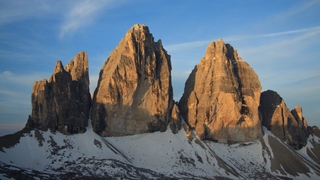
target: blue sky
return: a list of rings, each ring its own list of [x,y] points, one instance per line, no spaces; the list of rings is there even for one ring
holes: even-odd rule
[[[172,77],[174,92],[174,99],[178,101],[182,95],[185,81],[191,71],[205,54],[205,50],[210,42],[221,39],[230,44],[236,49],[244,61],[248,62],[258,75],[264,91],[270,89],[277,91],[284,99],[289,109],[293,109],[295,105],[300,105],[303,109],[303,114],[309,125],[320,127],[320,21],[320,0],[293,0],[269,1],[245,0],[207,1],[137,0],[133,1],[125,0],[96,0],[56,1],[42,0],[14,1],[0,0],[0,135],[15,132],[23,127],[31,111],[31,92],[34,81],[38,81],[49,77],[53,72],[56,61],[60,59],[65,66],[79,51],[86,51],[89,59],[90,91],[93,92],[96,86],[100,69],[111,52],[134,24],[147,24],[156,41],[161,39],[165,48],[171,56],[172,66]]]

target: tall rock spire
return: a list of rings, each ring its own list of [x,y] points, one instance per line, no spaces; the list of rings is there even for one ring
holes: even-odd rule
[[[60,60],[57,62],[53,73],[48,82],[46,78],[41,81],[35,82],[32,91],[32,113],[26,125],[27,128],[35,128],[43,130],[49,129],[53,131],[57,130],[63,133],[68,134],[81,133],[86,131],[86,127],[88,123],[89,114],[91,103],[91,99],[89,91],[88,61],[86,52],[80,52],[75,57],[74,62],[72,59],[69,64],[67,64],[65,70]]]
[[[260,99],[261,87],[258,77],[253,70],[247,63],[242,61],[237,52],[231,45],[225,43],[220,39],[217,41],[210,43],[206,50],[206,55],[201,59],[200,64],[196,65],[185,84],[184,93],[179,103],[181,114],[188,125],[196,131],[198,136],[202,139],[207,139],[216,140],[220,142],[241,142],[255,140],[262,136],[261,121],[260,121],[258,108]]]
[[[171,113],[173,105],[173,94],[171,80],[171,64],[170,57],[162,46],[161,40],[154,42],[154,39],[147,26],[136,24],[127,32],[125,37],[121,40],[119,45],[111,53],[101,69],[97,87],[93,96],[93,104],[91,116],[93,128],[95,132],[103,136],[119,136],[166,130],[166,128],[171,118]]]

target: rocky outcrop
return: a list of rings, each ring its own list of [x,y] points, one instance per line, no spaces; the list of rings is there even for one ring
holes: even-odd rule
[[[80,52],[75,57],[64,69],[61,60],[57,62],[53,73],[48,82],[46,78],[41,81],[35,82],[32,91],[32,113],[25,127],[29,129],[36,128],[42,130],[46,130],[59,131],[66,134],[82,133],[86,131],[91,103],[91,99],[89,91],[88,61],[88,59],[86,52]]]
[[[192,133],[190,127],[191,126],[189,126],[185,123],[184,122],[183,127],[188,139],[191,139],[189,140],[193,139]]]
[[[262,116],[262,125],[264,126],[280,139],[286,142],[292,146],[296,149],[300,149],[306,145],[308,136],[307,129],[307,125],[306,121],[302,116],[302,109],[298,106],[292,111],[293,115],[287,107],[284,101],[280,95],[274,91],[268,90],[261,94],[260,108]]]
[[[170,123],[170,128],[172,132],[172,133],[176,134],[181,128],[181,123],[180,112],[178,107],[176,103],[175,103],[172,110],[170,122],[169,125]]]
[[[136,24],[127,32],[125,37],[111,54],[104,64],[100,72],[98,84],[93,96],[92,118],[92,125],[95,132],[103,136],[119,136],[137,134],[158,131],[165,131],[170,120],[172,112],[173,103],[173,94],[171,80],[171,64],[170,57],[162,45],[161,40],[154,42],[154,39],[147,26]]]
[[[308,131],[308,126],[307,122],[303,116],[302,115],[302,109],[301,107],[297,105],[296,107],[295,105],[295,109],[291,110],[291,113],[294,117],[298,123],[299,125],[305,133],[308,138],[309,134]]]
[[[310,132],[310,133],[320,138],[320,131],[318,127],[316,126],[310,127],[309,125],[309,128],[308,128]]]
[[[201,59],[200,63],[193,70],[185,84],[184,93],[179,103],[180,112],[187,124],[196,131],[197,135],[202,139],[207,139],[216,140],[220,142],[241,142],[259,139],[262,135],[261,123],[258,110],[261,91],[261,86],[258,77],[250,66],[239,57],[236,50],[230,45],[225,43],[220,39],[217,41],[210,43],[206,50],[206,55]]]

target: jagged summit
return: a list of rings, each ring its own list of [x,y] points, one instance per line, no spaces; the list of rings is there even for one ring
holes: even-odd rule
[[[89,92],[88,59],[86,52],[80,52],[64,67],[59,60],[50,79],[35,82],[32,91],[32,113],[24,129],[14,134],[0,137],[0,179],[21,179],[25,178],[34,179],[180,179],[317,179],[320,175],[320,130],[316,127],[308,127],[307,122],[303,116],[301,107],[297,106],[290,112],[281,96],[272,90],[261,93],[261,87],[258,77],[250,66],[239,57],[237,51],[220,39],[209,44],[205,55],[195,67],[186,82],[184,94],[179,103],[174,103],[171,80],[171,62],[170,57],[162,46],[161,40],[155,41],[147,26],[138,24],[133,26],[105,62],[100,72],[98,85],[94,92],[91,114],[92,121],[88,120],[91,101]],[[186,123],[182,124],[180,112]]]
[[[260,100],[261,86],[258,77],[250,66],[239,58],[236,50],[230,45],[225,43],[220,39],[209,44],[206,50],[205,56],[200,60],[200,64],[196,65],[185,84],[184,93],[179,103],[181,114],[190,127],[194,128],[198,135],[202,139],[207,139],[216,140],[220,142],[242,142],[255,140],[260,138],[262,134],[261,122],[258,109]]]
[[[95,132],[103,136],[119,136],[137,134],[158,131],[165,131],[168,124],[171,118],[171,112],[174,104],[173,99],[173,95],[171,79],[171,64],[170,57],[164,49],[160,40],[154,43],[154,39],[147,26],[136,24],[127,32],[125,37],[121,40],[119,45],[111,53],[101,69],[97,87],[94,93],[93,98],[92,116],[91,116],[93,128]]]
[[[309,136],[307,122],[302,116],[302,109],[300,106],[296,106],[295,109],[290,112],[281,96],[277,92],[270,90],[261,93],[260,108],[261,112],[263,121],[262,120],[262,125],[266,127],[276,136],[287,143],[292,146],[296,149],[300,149],[307,144],[307,137]]]
[[[64,72],[64,69],[61,61],[60,60],[58,61],[57,62],[54,69],[54,74],[61,73],[59,72]]]
[[[49,129],[53,131],[57,130],[63,133],[67,134],[82,133],[86,131],[86,127],[88,123],[89,113],[91,103],[91,99],[89,91],[88,61],[88,59],[86,52],[80,52],[75,56],[74,61],[71,60],[64,69],[61,61],[57,61],[54,71],[48,82],[46,78],[41,81],[35,82],[32,91],[32,113],[27,122],[26,128],[31,129],[38,128],[36,129],[45,130]]]
[[[202,60],[210,60],[210,58],[217,58],[223,60],[238,61],[242,62],[242,58],[238,56],[237,50],[233,48],[229,43],[225,44],[223,40],[221,39],[217,40],[210,43],[207,47],[205,56],[201,59],[200,64]]]

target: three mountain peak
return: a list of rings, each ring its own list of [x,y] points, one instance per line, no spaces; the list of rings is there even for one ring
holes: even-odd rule
[[[101,69],[97,86],[91,99],[89,89],[88,58],[85,52],[78,53],[73,60],[63,68],[62,62],[58,61],[49,82],[45,79],[34,83],[32,94],[32,113],[26,125],[26,129],[35,129],[57,131],[67,134],[85,133],[89,117],[94,131],[101,136],[122,136],[159,131],[163,132],[169,126],[174,134],[183,126],[191,139],[190,130],[194,129],[200,139],[207,139],[224,143],[246,142],[261,138],[263,134],[262,125],[267,127],[271,132],[298,150],[306,144],[306,139],[311,131],[302,115],[302,110],[299,106],[290,112],[280,96],[275,91],[268,91],[261,93],[261,87],[258,77],[250,66],[239,57],[237,52],[230,44],[226,44],[220,39],[209,44],[206,50],[206,54],[190,74],[186,82],[183,96],[178,103],[174,102],[171,75],[171,58],[163,47],[161,41],[155,42],[147,26],[136,24],[128,32],[108,58]],[[182,124],[182,116],[186,124]]]

